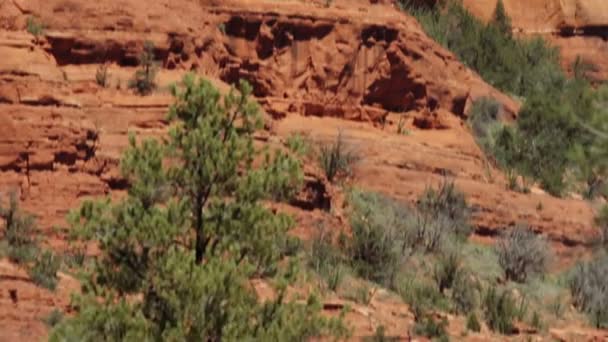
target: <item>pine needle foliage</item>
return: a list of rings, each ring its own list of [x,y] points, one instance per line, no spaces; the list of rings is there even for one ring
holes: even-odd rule
[[[253,135],[262,125],[257,105],[249,99],[252,88],[243,82],[238,90],[223,96],[208,82],[188,75],[174,91],[176,100],[168,116],[173,124],[168,138],[164,141],[147,140],[137,144],[133,136],[121,164],[122,173],[130,184],[127,196],[119,201],[86,202],[70,215],[77,238],[97,242],[101,255],[84,271],[83,294],[75,297],[74,307],[78,308],[74,317],[63,321],[52,332],[50,341],[123,341],[127,340],[174,341],[229,341],[244,340],[281,341],[302,340],[322,334],[339,334],[345,331],[339,321],[322,318],[318,315],[320,304],[313,296],[305,303],[290,302],[285,296],[286,281],[276,273],[280,254],[280,242],[293,222],[288,216],[271,211],[262,202],[274,193],[297,185],[298,162],[279,152],[272,154],[254,147]],[[279,284],[274,298],[261,302],[248,282],[253,278],[272,278],[274,284]]]

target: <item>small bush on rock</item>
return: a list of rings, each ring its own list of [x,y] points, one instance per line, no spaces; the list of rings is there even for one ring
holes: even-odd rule
[[[339,132],[334,142],[328,145],[322,145],[320,148],[319,162],[321,167],[325,174],[328,181],[333,182],[339,177],[347,177],[352,174],[353,166],[360,159],[349,145],[345,141],[341,132]]]
[[[108,66],[105,64],[101,64],[96,71],[96,83],[100,86],[104,88],[108,87],[109,85],[109,77]]]
[[[146,41],[144,44],[144,49],[139,58],[140,69],[138,69],[133,77],[129,82],[129,88],[134,89],[141,95],[149,95],[156,87],[156,68],[154,60],[155,57],[154,52],[154,47],[153,43]]]
[[[0,217],[4,222],[4,238],[8,243],[8,255],[10,260],[17,263],[25,263],[33,259],[37,250],[35,242],[33,238],[35,227],[35,223],[34,218],[30,215],[23,213],[19,207],[18,201],[15,192],[9,194],[9,201],[8,206],[4,207],[0,202]]]
[[[31,16],[27,18],[26,27],[27,31],[31,34],[35,36],[37,38],[44,33],[44,25],[38,21],[39,20]]]
[[[549,264],[551,255],[549,246],[545,238],[537,235],[528,228],[520,226],[509,230],[505,233],[497,243],[496,250],[499,259],[499,263],[505,273],[506,279],[518,282],[525,282],[531,275],[541,275],[545,273]]]

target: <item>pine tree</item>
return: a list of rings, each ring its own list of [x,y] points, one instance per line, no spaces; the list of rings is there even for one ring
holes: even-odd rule
[[[175,88],[176,103],[171,108],[169,117],[174,124],[166,141],[147,140],[138,145],[133,137],[121,163],[122,173],[130,184],[127,196],[119,202],[103,201],[85,203],[71,217],[77,237],[97,242],[101,254],[84,271],[83,295],[76,297],[77,315],[59,325],[52,333],[51,341],[121,341],[126,340],[215,341],[258,340],[281,341],[300,340],[322,333],[343,331],[338,321],[322,319],[318,316],[319,305],[313,297],[305,304],[286,301],[284,283],[276,273],[279,254],[278,240],[284,237],[292,222],[286,215],[274,213],[261,203],[265,199],[289,196],[302,180],[298,162],[279,151],[273,155],[254,146],[254,134],[261,124],[257,106],[248,99],[251,89],[246,83],[241,83],[239,92],[233,91],[223,97],[209,82],[187,75],[181,88]],[[254,277],[272,277],[278,284],[276,299],[260,302],[248,282]]]
[[[501,32],[509,36],[512,34],[512,25],[510,17],[507,15],[506,10],[504,6],[503,0],[498,0],[495,10],[493,19],[493,23],[498,27]]]

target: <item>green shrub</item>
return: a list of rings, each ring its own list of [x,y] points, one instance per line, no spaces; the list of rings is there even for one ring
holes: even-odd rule
[[[457,273],[453,284],[451,296],[455,311],[462,314],[470,312],[476,308],[478,304],[478,286],[473,282],[469,273],[464,271],[461,271]]]
[[[154,60],[155,56],[154,51],[154,46],[152,42],[146,41],[144,44],[144,49],[140,55],[139,58],[140,69],[136,71],[133,77],[128,84],[129,88],[134,89],[141,95],[149,95],[156,87],[156,68]]]
[[[44,320],[44,321],[47,325],[48,326],[52,328],[58,324],[62,321],[64,315],[63,312],[57,309],[53,309],[49,314]]]
[[[481,330],[481,326],[479,321],[475,312],[471,311],[467,316],[466,327],[469,330],[475,332],[480,332]]]
[[[428,186],[418,200],[417,207],[420,213],[425,216],[439,221],[443,220],[441,226],[448,232],[462,239],[466,239],[471,234],[471,228],[469,223],[470,211],[464,193],[458,189],[453,181],[447,180],[443,180],[437,189]]]
[[[517,308],[514,300],[510,292],[506,291],[499,292],[495,287],[491,287],[487,291],[484,297],[483,304],[484,313],[487,324],[493,330],[505,334],[513,333],[514,327],[513,323],[517,315]]]
[[[333,182],[339,177],[347,177],[352,175],[353,165],[360,159],[354,151],[345,141],[341,132],[339,132],[334,142],[327,145],[320,146],[319,163],[328,181]]]
[[[487,97],[483,97],[474,101],[468,114],[468,122],[472,130],[474,136],[486,152],[491,152],[494,146],[493,137],[493,131],[495,131],[497,126],[501,126],[500,120],[501,106],[494,98]]]
[[[446,298],[440,293],[436,287],[426,284],[422,282],[420,283],[412,281],[410,284],[402,284],[398,291],[403,300],[408,304],[416,320],[422,319],[422,318],[428,311],[435,310],[443,311],[449,309],[449,304]]]
[[[605,285],[608,284],[608,255],[603,255],[592,261],[578,264],[570,276],[569,283],[570,292],[575,306],[581,311],[587,313],[595,327],[600,328],[608,328],[608,287]]]
[[[55,290],[57,283],[57,272],[59,269],[61,263],[59,258],[50,251],[45,251],[37,257],[33,266],[29,271],[29,275],[34,283],[50,290]]]
[[[34,259],[37,250],[35,240],[31,237],[35,235],[35,222],[32,216],[22,212],[15,193],[11,192],[9,196],[9,201],[8,206],[4,207],[0,202],[0,217],[4,223],[4,234],[3,239],[7,241],[8,245],[8,256],[11,261],[18,263],[26,263]]]
[[[26,28],[28,32],[36,37],[36,38],[43,34],[45,29],[43,24],[38,21],[35,17],[31,16],[27,18],[26,24]]]
[[[535,328],[538,331],[542,330],[544,328],[544,324],[540,315],[538,312],[539,311],[534,311],[530,322],[531,326]]]
[[[305,136],[298,133],[296,133],[288,136],[286,140],[286,145],[289,150],[295,153],[300,156],[305,156],[310,152],[311,148],[309,141],[306,140]]]
[[[398,270],[411,253],[411,231],[412,213],[407,207],[391,199],[376,193],[371,193],[354,190],[349,197],[351,208],[350,219],[352,231],[352,237],[349,248],[349,257],[353,262],[355,268],[360,275],[375,282],[389,286],[393,283]]]
[[[417,335],[423,336],[434,339],[439,339],[440,341],[449,340],[446,328],[448,325],[447,319],[444,318],[438,319],[435,318],[430,315],[425,315],[415,323],[414,328],[414,333]]]
[[[453,251],[449,251],[451,252],[442,253],[436,263],[434,268],[433,277],[440,292],[443,293],[447,289],[451,289],[455,281],[458,277],[461,270],[461,262],[459,254]]]
[[[310,265],[314,271],[326,280],[328,288],[333,291],[337,289],[342,281],[345,271],[342,265],[343,261],[343,256],[340,251],[338,246],[334,245],[333,240],[333,235],[322,226],[320,227],[312,242],[311,247],[309,262]]]
[[[537,235],[527,227],[519,226],[506,231],[497,243],[496,248],[499,263],[505,273],[506,279],[518,282],[524,282],[534,275],[541,275],[545,273],[549,264],[551,256],[550,252],[550,248],[545,238]]]
[[[364,284],[355,287],[350,295],[346,296],[358,303],[364,305],[368,305],[370,304],[374,294],[375,290],[371,289],[370,288],[370,287]]]

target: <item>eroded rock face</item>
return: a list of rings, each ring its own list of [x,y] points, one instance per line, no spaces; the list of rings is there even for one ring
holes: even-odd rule
[[[16,176],[4,177],[0,183],[20,191],[27,204],[28,192],[46,193],[41,184],[65,185],[72,189],[72,183],[58,178],[56,182],[31,182],[39,172],[52,179],[63,172],[83,175],[91,185],[85,190],[70,190],[66,196],[103,195],[124,185],[117,177],[116,167],[129,130],[152,136],[164,133],[164,114],[172,97],[162,92],[142,99],[125,90],[144,42],[148,40],[155,44],[155,55],[161,66],[160,79],[165,85],[178,80],[187,71],[194,70],[232,85],[242,78],[254,85],[254,92],[268,114],[276,119],[290,115],[330,116],[360,121],[384,122],[389,112],[419,111],[419,122],[434,123],[426,128],[440,127],[449,115],[463,116],[474,97],[489,95],[499,98],[513,116],[519,105],[494,89],[457,61],[455,57],[426,37],[415,20],[387,5],[339,3],[327,9],[323,4],[247,3],[235,2],[161,1],[146,3],[103,0],[93,2],[33,0],[3,3],[0,18],[5,28],[0,33],[0,103],[1,109],[0,170]],[[94,85],[95,70],[100,63],[110,63],[110,90]],[[27,16],[34,17],[46,27],[43,36],[36,38],[24,31]],[[40,217],[46,225],[60,222],[66,210],[58,207],[50,220],[47,211]]]

